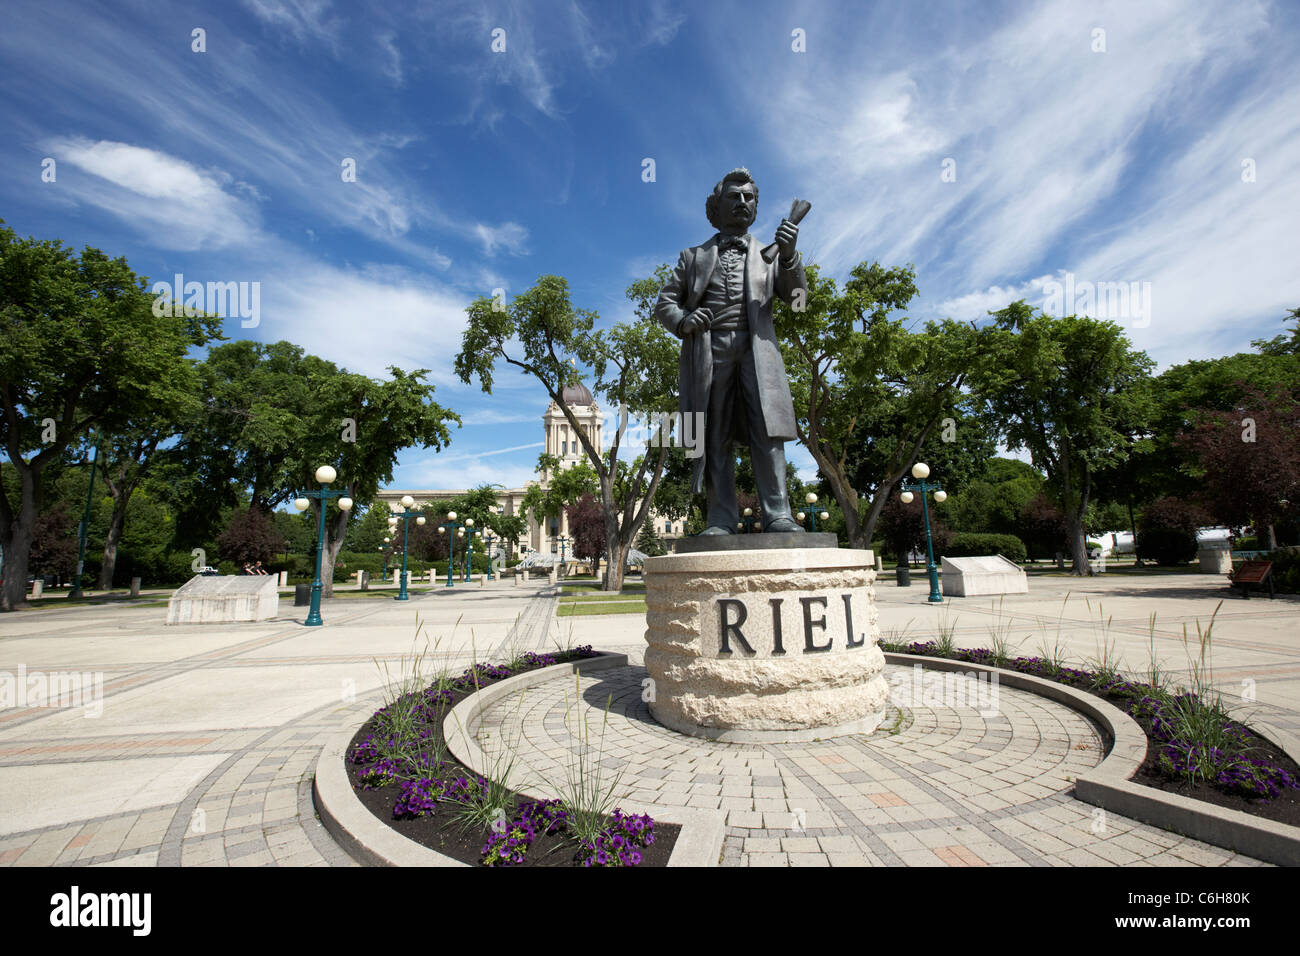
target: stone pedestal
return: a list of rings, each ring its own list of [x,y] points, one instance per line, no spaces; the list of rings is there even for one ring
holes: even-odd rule
[[[134,598],[140,596],[142,581],[141,577],[133,577],[130,581],[130,596]]]
[[[31,594],[31,599],[35,600],[41,598],[43,594],[44,584],[43,577],[37,576],[33,579]]]
[[[884,658],[878,644],[874,598],[874,554],[868,550],[810,547],[710,551],[648,558],[645,563],[647,618],[645,665],[652,682],[651,713],[661,724],[684,733],[718,740],[746,742],[806,740],[873,731],[883,719],[889,689],[883,676]]]

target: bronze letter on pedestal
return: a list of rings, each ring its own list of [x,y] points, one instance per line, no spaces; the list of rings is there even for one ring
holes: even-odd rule
[[[819,602],[824,609],[827,604],[827,597],[800,597],[800,601],[803,607],[804,628],[805,636],[805,653],[830,651],[833,642],[830,638],[825,646],[818,646],[813,643],[812,631],[815,626],[826,630],[826,621],[825,616],[815,621],[812,619],[811,604]]]
[[[728,654],[732,653],[729,641],[729,632],[733,634],[735,638],[748,654],[752,655],[756,653],[743,636],[740,628],[747,618],[747,607],[742,601],[734,599],[723,599],[719,598],[718,603],[720,622],[720,654]],[[734,606],[738,608],[738,616],[734,623],[728,621],[728,606]]]

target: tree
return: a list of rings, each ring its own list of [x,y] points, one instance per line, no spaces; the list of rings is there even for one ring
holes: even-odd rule
[[[666,555],[667,551],[666,544],[656,531],[652,522],[647,522],[643,527],[637,539],[636,548],[649,557]]]
[[[71,517],[61,503],[55,507],[41,514],[35,521],[30,552],[29,567],[32,573],[38,576],[53,575],[68,577],[74,573],[78,552],[78,544],[76,536],[77,521]]]
[[[606,553],[604,513],[599,501],[592,494],[586,494],[574,504],[568,506],[565,511],[572,540],[572,553],[578,560],[590,563],[594,570]]]
[[[366,504],[374,498],[381,484],[391,481],[398,451],[411,447],[442,449],[450,441],[449,422],[459,423],[459,417],[433,401],[434,386],[424,381],[427,370],[404,371],[390,366],[388,379],[377,380],[346,371],[286,341],[272,344],[239,341],[212,349],[200,370],[208,397],[194,426],[183,434],[178,453],[204,487],[244,489],[252,505],[271,510],[294,497],[298,489],[315,488],[314,471],[325,463],[337,468],[339,486],[356,502]],[[322,572],[326,598],[332,596],[334,563],[344,543],[351,514],[338,509],[336,499],[327,505]],[[319,499],[309,499],[313,528],[319,520]]]
[[[917,295],[913,267],[887,269],[876,263],[855,266],[841,295],[832,279],[820,277],[815,266],[807,267],[809,294],[802,312],[778,302],[775,313],[796,411],[798,434],[843,513],[846,535],[852,548],[868,548],[876,522],[891,493],[943,418],[954,414],[967,378],[978,374],[987,353],[979,347],[983,332],[952,320],[926,323],[922,332],[910,332],[904,317],[889,317]]]
[[[667,435],[661,427],[649,442],[658,452],[644,455],[632,469],[619,460],[624,436],[615,430],[608,451],[602,452],[582,429],[563,395],[565,386],[579,382],[578,362],[592,369],[593,391],[611,407],[639,416],[665,416],[674,411],[678,348],[672,337],[653,320],[650,314],[657,289],[666,281],[666,267],[661,267],[656,276],[635,282],[626,292],[634,304],[637,321],[617,324],[606,330],[594,330],[597,313],[572,306],[566,279],[553,275],[543,276],[504,310],[484,296],[467,307],[469,319],[455,363],[456,374],[467,384],[477,378],[484,392],[491,393],[497,361],[513,366],[537,380],[564,415],[579,440],[599,486],[609,567],[604,589],[620,591],[626,555],[649,513],[667,456]]]
[[[1035,466],[1045,473],[1065,518],[1073,574],[1092,575],[1087,553],[1085,527],[1095,471],[1115,464],[1129,454],[1132,436],[1145,430],[1152,412],[1148,391],[1138,387],[1155,363],[1143,352],[1134,352],[1118,324],[1075,315],[1055,319],[1019,301],[996,313],[991,350],[1001,360],[980,385],[979,392],[987,407],[986,419],[1002,423],[1003,437],[1008,450],[1028,449]]]
[[[1202,411],[1196,426],[1179,437],[1179,443],[1192,452],[1199,466],[1200,496],[1207,509],[1225,525],[1236,526],[1253,523],[1259,531],[1263,550],[1276,548],[1275,523],[1287,517],[1290,502],[1300,501],[1300,401],[1278,383],[1267,392],[1250,385],[1243,385],[1244,398],[1234,411]]]
[[[239,565],[259,561],[269,564],[277,553],[284,550],[285,540],[276,529],[271,517],[255,504],[248,508],[234,512],[226,529],[218,539],[219,552],[223,558]]]
[[[169,363],[147,386],[151,395],[149,401],[126,427],[109,432],[98,441],[102,479],[113,503],[109,524],[104,540],[98,586],[99,590],[112,590],[118,552],[132,495],[158,461],[160,445],[180,433],[186,422],[192,420],[200,406],[198,396],[199,382],[195,360],[186,358],[179,362]]]
[[[4,554],[4,584],[0,596],[0,609],[10,610],[25,600],[26,580],[35,523],[41,509],[45,468],[97,426],[110,433],[127,430],[158,399],[157,382],[169,380],[174,367],[184,364],[187,351],[220,336],[218,318],[168,310],[156,315],[146,279],[136,276],[123,258],[111,259],[99,250],[86,247],[78,257],[59,241],[21,240],[8,227],[0,229],[0,317],[5,331],[0,337],[0,438],[19,487],[16,509],[0,488],[0,546]]]
[[[1253,340],[1251,345],[1263,354],[1276,356],[1281,355],[1300,355],[1300,307],[1289,310],[1290,320],[1296,322],[1296,326],[1290,332],[1290,336],[1280,335],[1268,340]]]

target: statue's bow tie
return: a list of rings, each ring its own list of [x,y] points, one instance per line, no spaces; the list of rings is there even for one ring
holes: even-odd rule
[[[718,245],[719,251],[725,251],[729,249],[733,249],[744,254],[748,249],[747,237],[733,236],[721,236]]]

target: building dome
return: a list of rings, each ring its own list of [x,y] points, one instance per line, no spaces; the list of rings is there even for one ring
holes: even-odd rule
[[[562,392],[562,397],[565,403],[570,406],[581,405],[594,405],[595,401],[593,395],[585,385],[578,383],[565,386]]]

